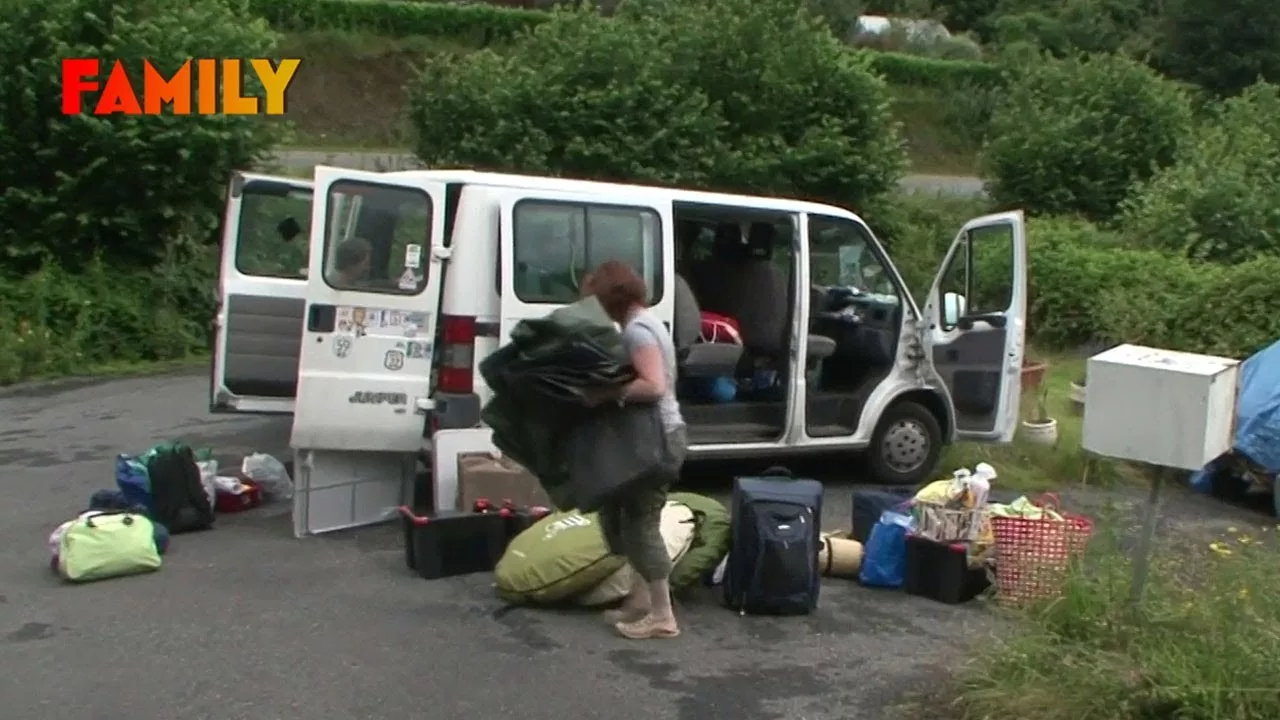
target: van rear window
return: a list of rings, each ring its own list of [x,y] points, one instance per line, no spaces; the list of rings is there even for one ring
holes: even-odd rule
[[[646,283],[650,305],[662,298],[662,230],[660,217],[652,209],[626,206],[523,200],[514,207],[513,268],[515,294],[520,301],[530,303],[566,304],[579,299],[579,288],[585,274],[607,261],[618,260],[630,265]]]
[[[433,205],[429,195],[418,189],[352,181],[338,181],[331,186],[326,201],[326,230],[324,280],[335,289],[388,294],[415,295],[425,289],[427,261],[425,253],[430,252]]]

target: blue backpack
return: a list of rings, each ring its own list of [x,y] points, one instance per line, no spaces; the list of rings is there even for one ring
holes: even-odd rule
[[[801,615],[811,613],[817,606],[821,580],[816,561],[819,553],[823,487],[817,480],[791,478],[786,470],[772,467],[763,478],[736,478],[732,500],[731,545],[723,587],[725,604],[743,614]]]

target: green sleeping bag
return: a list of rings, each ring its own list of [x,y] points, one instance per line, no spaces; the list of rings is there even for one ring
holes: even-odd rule
[[[686,505],[693,511],[697,525],[693,542],[690,548],[674,567],[670,580],[671,588],[677,589],[693,585],[707,572],[715,568],[728,552],[731,539],[730,513],[724,505],[712,498],[691,493],[675,492],[669,494],[668,500]]]
[[[567,511],[554,513],[542,519],[514,538],[495,568],[495,582],[499,596],[507,602],[523,604],[544,604],[564,601],[593,588],[618,571],[625,563],[624,557],[611,555],[600,527],[597,514]]]

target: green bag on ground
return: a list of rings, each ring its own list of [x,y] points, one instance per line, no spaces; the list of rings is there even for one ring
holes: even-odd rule
[[[686,505],[693,511],[696,523],[696,531],[691,547],[674,566],[670,580],[671,588],[677,589],[693,585],[707,572],[715,568],[728,552],[731,540],[730,513],[723,504],[712,498],[691,493],[675,492],[669,494],[668,500]]]
[[[696,533],[696,514],[685,504],[668,500],[662,511],[660,530],[669,557],[673,563],[678,563],[686,554],[692,546]],[[629,562],[599,584],[574,598],[576,604],[589,607],[608,604],[623,599],[631,589],[635,572]]]
[[[161,567],[161,558],[155,542],[155,530],[152,521],[145,516],[126,512],[106,512],[83,515],[72,522],[63,534],[59,543],[58,570],[60,575],[71,582],[86,582],[152,571]]]
[[[565,601],[596,586],[621,568],[626,560],[611,554],[602,532],[597,513],[555,512],[539,521],[513,539],[494,570],[498,595],[509,603],[545,604]]]

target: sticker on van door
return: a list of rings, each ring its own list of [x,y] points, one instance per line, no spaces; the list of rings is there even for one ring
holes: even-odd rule
[[[398,371],[404,367],[405,361],[405,353],[398,350],[389,350],[384,357],[384,366],[387,370]]]
[[[340,336],[334,339],[333,348],[334,355],[338,358],[341,359],[348,357],[351,351],[353,344],[353,339],[345,336]]]

